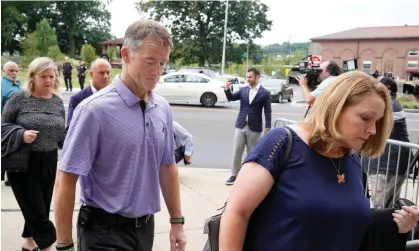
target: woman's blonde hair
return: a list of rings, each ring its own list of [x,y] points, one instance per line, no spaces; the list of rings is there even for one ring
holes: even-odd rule
[[[55,76],[55,80],[53,84],[53,91],[56,95],[59,92],[60,84],[58,76],[58,68],[55,62],[49,58],[45,57],[38,57],[31,62],[28,68],[27,76],[25,84],[25,90],[31,94],[35,91],[35,75],[40,74],[46,70],[51,69],[54,71]]]
[[[374,78],[360,71],[352,71],[341,75],[331,84],[326,88],[316,100],[309,115],[300,124],[313,132],[309,140],[309,145],[320,151],[330,151],[331,143],[337,140],[343,139],[337,128],[338,119],[345,108],[353,105],[373,94],[378,94],[385,101],[385,109],[383,118],[376,122],[376,134],[370,136],[368,140],[364,143],[360,152],[364,155],[371,157],[375,157],[384,151],[385,144],[390,135],[393,125],[392,111],[389,93],[386,87]],[[346,149],[349,151],[352,149]]]

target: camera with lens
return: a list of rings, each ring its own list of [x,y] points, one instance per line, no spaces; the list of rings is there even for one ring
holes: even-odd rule
[[[305,75],[308,84],[308,88],[312,91],[317,88],[318,85],[320,84],[319,79],[319,74],[323,71],[320,67],[320,58],[311,54],[306,57],[302,58],[298,63],[298,66],[293,66],[291,69],[291,75],[295,75],[294,76],[290,76],[290,80],[289,81],[290,83],[294,82],[298,82],[295,78],[295,76],[300,74]]]

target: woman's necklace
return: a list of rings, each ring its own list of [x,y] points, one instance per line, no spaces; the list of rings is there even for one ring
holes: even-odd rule
[[[345,174],[340,172],[341,166],[341,159],[339,159],[339,165],[338,163],[339,168],[338,169],[330,157],[329,159],[336,170],[337,174],[337,182],[340,184],[345,183]]]

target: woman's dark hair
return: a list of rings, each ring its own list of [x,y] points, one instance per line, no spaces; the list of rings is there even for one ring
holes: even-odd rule
[[[397,84],[392,78],[388,77],[384,77],[380,79],[380,82],[386,86],[390,91],[390,93],[392,97],[396,97],[398,89]]]

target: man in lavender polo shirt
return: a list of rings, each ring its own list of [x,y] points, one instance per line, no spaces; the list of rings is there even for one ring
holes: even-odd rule
[[[152,251],[154,236],[154,214],[160,210],[160,185],[170,216],[171,229],[170,233],[171,251],[183,251],[186,243],[183,227],[184,219],[181,213],[178,173],[174,159],[174,143],[172,117],[169,104],[165,99],[152,92],[161,74],[172,47],[171,37],[165,28],[157,22],[149,20],[141,20],[130,25],[126,31],[121,52],[123,67],[120,76],[115,78],[112,84],[81,102],[75,110],[63,150],[56,183],[55,208],[55,217],[57,233],[57,248],[64,250],[72,250],[72,217],[74,205],[76,181],[80,178],[81,194],[81,206],[78,218],[78,251],[103,250]]]

